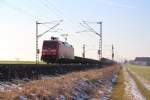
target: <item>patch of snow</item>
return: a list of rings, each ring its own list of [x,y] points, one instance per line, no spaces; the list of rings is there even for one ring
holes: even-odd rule
[[[49,76],[42,76],[41,79],[43,80],[47,80],[52,78]]]
[[[60,95],[60,99],[58,100],[66,100],[64,95]]]
[[[20,96],[19,95],[18,100],[27,100],[27,98],[23,96]]]
[[[106,80],[102,79],[92,80],[85,79],[81,79],[78,83],[73,92],[73,100],[81,100],[90,99],[95,100],[95,98],[91,98],[91,95],[94,95],[90,93],[94,90],[98,91],[99,97],[100,95],[100,100],[108,100],[110,96],[112,89],[112,85],[111,81]]]
[[[9,82],[0,82],[0,91],[2,92],[6,91],[10,91],[15,90],[13,89],[20,91],[18,90],[22,90],[22,88],[20,86],[20,84],[16,84]]]
[[[115,72],[113,72],[111,81],[112,81],[113,84],[115,84],[117,80],[118,76]]]

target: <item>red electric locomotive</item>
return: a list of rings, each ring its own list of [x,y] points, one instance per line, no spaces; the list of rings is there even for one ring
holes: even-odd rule
[[[65,59],[74,59],[74,50],[73,46],[69,44],[66,42],[59,41],[58,38],[52,37],[51,40],[44,40],[43,42],[42,53],[41,60],[48,63],[54,63],[58,61],[58,60]]]

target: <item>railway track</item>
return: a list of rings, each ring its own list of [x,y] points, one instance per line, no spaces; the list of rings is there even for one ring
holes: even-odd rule
[[[88,63],[80,64],[82,63],[74,64],[0,64],[0,81],[10,81],[16,79],[21,79],[21,80],[25,78],[32,79],[38,79],[42,76],[47,75],[56,75],[65,74],[70,72],[77,71],[92,69],[97,68],[102,68],[106,65],[111,65],[114,63],[109,63],[105,61],[102,61],[98,63],[93,64],[95,63]]]

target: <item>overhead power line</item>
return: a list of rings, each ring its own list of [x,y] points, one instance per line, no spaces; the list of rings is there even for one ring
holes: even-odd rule
[[[76,31],[75,32],[77,31],[75,30],[77,27],[75,27],[75,23],[74,23],[73,19],[65,15],[61,9],[53,3],[55,2],[51,0],[43,0],[43,4],[45,2],[47,9],[50,9],[51,6],[53,9],[52,11],[54,12],[55,11],[58,13],[54,13],[58,15],[59,13],[59,15],[67,20],[69,25],[70,25],[72,29]],[[74,35],[72,39],[73,39],[76,41],[76,38],[75,40],[74,37],[76,34],[72,33],[70,36]],[[78,40],[82,41],[85,40],[83,38],[81,39],[78,38]],[[78,25],[78,28],[82,28],[80,27]],[[77,41],[77,43],[78,42],[80,41]]]
[[[93,23],[101,25],[100,26],[100,32],[96,32],[88,23],[92,23],[91,22],[83,21],[81,21],[83,22],[79,24],[84,27],[84,29],[85,27],[87,31],[94,33],[100,37],[99,40],[99,49],[98,50],[99,60],[101,60],[102,56],[102,22],[101,21],[99,22],[92,22]]]

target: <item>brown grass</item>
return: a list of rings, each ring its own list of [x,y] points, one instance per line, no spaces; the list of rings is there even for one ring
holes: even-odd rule
[[[128,100],[126,99],[124,93],[125,95],[125,91],[124,88],[125,90],[124,78],[123,74],[123,70],[120,70],[118,77],[117,82],[112,91],[112,94],[110,100]]]
[[[58,97],[59,95],[63,95],[68,98],[66,99],[69,100],[71,97],[71,92],[73,91],[73,87],[75,87],[75,85],[80,79],[85,78],[90,80],[100,78],[105,78],[110,79],[113,71],[119,71],[115,69],[117,69],[120,67],[117,65],[113,65],[115,66],[107,67],[102,69],[98,69],[90,70],[82,72],[75,72],[58,77],[53,77],[50,79],[42,80],[38,80],[32,81],[23,85],[22,87],[23,89],[21,91],[13,90],[9,92],[0,92],[0,99],[10,100],[14,99],[19,96],[21,95],[23,96],[27,96],[28,98],[35,99],[35,95],[39,97],[38,98],[42,99],[44,98],[49,98]],[[49,99],[45,99],[47,100]]]

